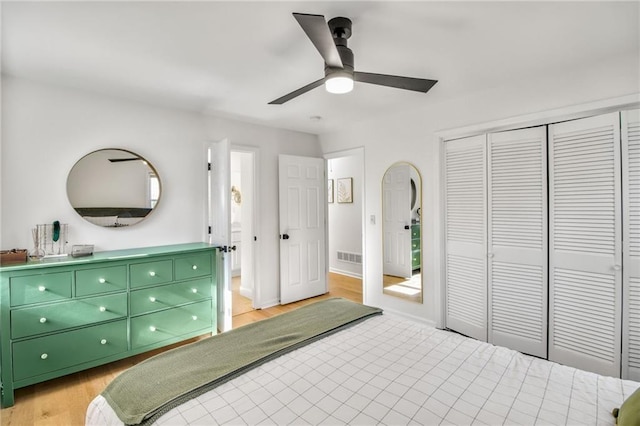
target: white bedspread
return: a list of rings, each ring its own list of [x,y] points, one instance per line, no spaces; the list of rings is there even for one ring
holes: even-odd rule
[[[610,411],[638,388],[640,383],[607,377],[527,356],[517,352],[416,323],[392,314],[383,314],[283,356],[243,375],[169,412],[156,423],[160,425],[271,424],[338,424],[371,425],[380,423],[388,425],[420,424],[425,425],[615,425]],[[122,425],[102,396],[98,396],[88,407],[86,421],[88,425]]]

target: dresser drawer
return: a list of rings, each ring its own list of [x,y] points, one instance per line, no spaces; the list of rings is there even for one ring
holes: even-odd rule
[[[414,239],[419,239],[421,235],[421,230],[420,225],[412,225],[411,228],[411,238]]]
[[[211,297],[211,277],[202,279],[137,290],[131,292],[130,299],[130,315],[137,315],[151,312],[170,307],[203,300]]]
[[[80,297],[89,295],[127,290],[127,273],[125,265],[107,267],[75,271],[75,293],[76,297]]]
[[[132,288],[138,287],[142,287],[166,283],[173,281],[173,260],[169,259],[157,261],[134,264],[130,265],[130,284]]]
[[[413,251],[412,256],[412,268],[415,269],[421,266],[421,261],[420,250],[416,250],[418,251]]]
[[[71,297],[71,291],[72,275],[70,271],[63,272],[42,274],[14,277],[10,278],[10,300],[11,306],[18,306],[28,304],[53,301],[67,299]]]
[[[32,307],[12,310],[11,315],[11,334],[14,339],[34,335],[115,319],[127,316],[127,293],[95,297]]]
[[[204,253],[200,254],[196,254],[188,256],[176,258],[175,261],[175,270],[176,280],[186,279],[211,275],[212,271],[212,256],[208,253]]]
[[[33,339],[21,342],[13,343],[13,368],[14,380],[19,380],[55,371],[64,368],[110,356],[127,351],[127,320],[118,321]]]
[[[136,349],[199,331],[208,332],[212,332],[212,309],[211,300],[207,300],[201,302],[195,303],[137,317],[131,319],[131,343],[132,349]]]

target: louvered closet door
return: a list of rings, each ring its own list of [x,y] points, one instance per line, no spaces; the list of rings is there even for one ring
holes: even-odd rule
[[[486,259],[486,135],[445,142],[445,223],[446,245],[446,327],[482,341],[487,341],[487,282]]]
[[[623,378],[640,380],[640,110],[622,112],[622,128],[623,196],[624,205],[623,216],[623,239],[624,243],[623,274]]]
[[[547,358],[547,209],[547,183],[546,126],[488,134],[488,230],[489,342],[543,358]]]
[[[620,376],[621,332],[621,181],[619,113],[549,125],[550,249],[549,263],[550,299],[549,359],[560,363],[611,376]]]

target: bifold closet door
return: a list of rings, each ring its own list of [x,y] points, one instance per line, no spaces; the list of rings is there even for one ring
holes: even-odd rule
[[[623,378],[640,380],[640,110],[622,112],[621,122],[622,126],[623,199],[624,203],[623,218],[623,242],[624,246],[623,271]]]
[[[621,177],[619,112],[600,116],[549,125],[549,225],[550,229],[549,262],[549,360],[606,375],[619,376],[621,365],[621,280],[622,276],[621,237]]]
[[[486,135],[447,141],[444,148],[445,178],[445,233],[446,255],[446,327],[482,341],[487,341],[487,285],[486,232]]]
[[[488,324],[489,342],[543,358],[547,358],[547,292],[548,288],[547,271],[547,147],[546,126],[488,134],[488,281],[489,285]]]

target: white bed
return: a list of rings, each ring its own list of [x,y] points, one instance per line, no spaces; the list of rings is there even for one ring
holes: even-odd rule
[[[282,356],[242,375],[168,412],[155,423],[159,425],[272,424],[339,424],[366,425],[375,424],[398,425],[410,424],[501,425],[615,425],[612,410],[639,387],[640,383],[602,376],[536,358],[417,323],[392,314],[384,313]],[[99,396],[88,407],[86,425],[123,425],[103,397]]]

